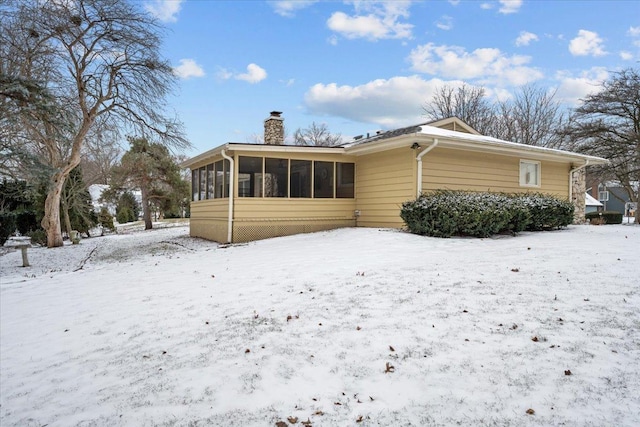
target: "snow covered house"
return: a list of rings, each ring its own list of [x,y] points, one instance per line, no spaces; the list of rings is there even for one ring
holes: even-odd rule
[[[284,124],[280,112],[273,112],[264,122],[264,144],[226,143],[187,160],[182,165],[192,170],[192,191],[190,235],[220,242],[244,242],[272,237],[352,226],[401,228],[404,224],[399,215],[402,203],[424,192],[439,189],[504,192],[541,192],[572,200],[576,205],[576,218],[584,218],[585,197],[584,168],[589,165],[606,163],[606,159],[570,152],[514,143],[481,135],[459,119],[451,118],[356,138],[352,141],[331,147],[299,146],[284,145]]]

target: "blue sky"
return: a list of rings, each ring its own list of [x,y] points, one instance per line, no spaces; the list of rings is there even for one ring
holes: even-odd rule
[[[640,1],[562,1],[528,0],[444,1],[279,1],[147,0],[142,3],[168,27],[163,53],[180,77],[178,90],[169,102],[185,125],[187,135],[194,148],[185,154],[193,155],[227,142],[253,142],[263,133],[263,121],[272,110],[282,111],[288,135],[313,123],[326,123],[330,130],[346,138],[380,129],[388,129],[425,121],[422,106],[438,87],[465,83],[484,87],[492,99],[506,99],[521,85],[533,84],[556,91],[556,99],[571,107],[614,71],[628,67],[640,67]]]

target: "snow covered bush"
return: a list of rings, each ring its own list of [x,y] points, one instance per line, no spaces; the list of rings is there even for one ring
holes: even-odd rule
[[[515,194],[440,190],[432,193],[422,195],[415,200],[404,203],[401,210],[401,216],[412,233],[437,237],[450,237],[454,235],[463,235],[479,237],[485,237],[504,232],[516,233],[526,230],[539,230],[565,227],[573,221],[573,204],[544,194]]]
[[[542,193],[528,193],[524,194],[516,194],[515,197],[519,198],[528,209],[531,215],[531,221],[526,228],[526,230],[533,231],[550,230],[565,227],[572,223],[574,218],[574,205],[568,201],[559,199]]]

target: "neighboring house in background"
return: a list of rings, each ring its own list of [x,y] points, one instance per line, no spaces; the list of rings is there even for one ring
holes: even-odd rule
[[[625,204],[630,202],[630,198],[626,190],[618,182],[612,181],[603,182],[596,181],[589,183],[591,184],[590,193],[593,197],[601,201],[603,205],[603,210],[619,212],[626,216]]]
[[[586,194],[585,203],[585,213],[596,212],[600,210],[602,210],[603,204],[593,197],[587,192]]]
[[[362,137],[335,147],[284,146],[284,125],[280,112],[273,112],[264,122],[265,127],[264,144],[227,143],[189,159],[181,165],[192,170],[191,236],[222,242],[243,242],[273,237],[352,226],[401,228],[404,224],[399,215],[402,203],[415,198],[423,192],[441,189],[504,192],[540,192],[572,200],[576,206],[576,219],[584,220],[585,168],[588,164],[604,164],[606,159],[569,152],[514,143],[481,135],[459,119],[451,118]]]

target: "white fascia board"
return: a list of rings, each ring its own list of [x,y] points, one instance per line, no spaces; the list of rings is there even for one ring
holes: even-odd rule
[[[439,143],[438,148],[444,148],[457,149],[476,152],[493,153],[517,157],[524,157],[539,160],[546,160],[560,162],[575,162],[584,163],[588,160],[591,165],[608,163],[607,159],[566,151],[515,143],[479,135],[455,133],[456,135],[451,135],[452,131],[443,131],[438,134],[428,134],[423,131],[399,136],[394,138],[383,138],[379,140],[357,144],[346,148],[346,154],[360,155],[369,154],[404,147],[410,148],[412,144],[416,142],[422,146],[428,145],[437,139]]]
[[[207,159],[215,156],[220,155],[221,151],[227,148],[228,144],[223,145],[219,146],[186,160],[179,165],[180,167],[185,168],[189,168],[195,164],[197,164]]]
[[[316,153],[331,154],[345,154],[345,149],[341,147],[327,147],[305,146],[280,145],[260,144],[228,143],[207,151],[185,161],[179,165],[183,168],[189,168],[194,165],[201,163],[212,157],[220,156],[223,150],[228,153],[239,152],[253,152],[276,153]]]
[[[571,152],[521,144],[509,143],[507,145],[494,142],[448,140],[441,138],[437,138],[440,142],[440,146],[453,149],[478,152],[493,153],[517,157],[521,157],[539,160],[545,160],[559,162],[576,162],[585,163],[588,159],[590,165],[601,164],[607,164],[608,160],[598,157]]]

